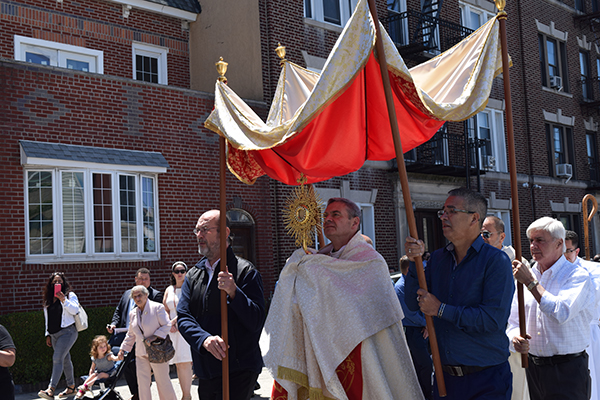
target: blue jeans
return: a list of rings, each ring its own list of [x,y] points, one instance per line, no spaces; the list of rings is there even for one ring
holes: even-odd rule
[[[470,374],[460,377],[452,376],[445,372],[443,374],[447,391],[447,397],[440,397],[438,391],[436,379],[433,386],[435,400],[510,400],[512,393],[512,374],[510,368],[509,361],[505,362],[495,366],[490,367],[481,371]]]
[[[54,350],[53,357],[53,361],[52,376],[50,382],[51,387],[56,388],[59,382],[61,376],[64,370],[67,386],[74,386],[75,382],[73,365],[71,359],[70,350],[77,339],[78,333],[74,323],[70,326],[63,328],[58,332],[53,334],[50,334],[52,346]]]

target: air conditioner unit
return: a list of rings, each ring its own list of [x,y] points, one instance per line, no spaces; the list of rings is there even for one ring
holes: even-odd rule
[[[572,166],[571,164],[557,164],[556,167],[556,173],[557,177],[565,177],[570,179],[573,175],[573,171]]]
[[[560,76],[550,76],[550,87],[556,89],[560,91],[563,88],[562,79]]]
[[[495,167],[496,161],[495,157],[493,156],[484,156],[483,159],[483,167],[486,169],[492,169]]]

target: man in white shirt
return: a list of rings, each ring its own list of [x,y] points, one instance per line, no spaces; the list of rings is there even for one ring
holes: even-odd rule
[[[516,279],[525,285],[529,292],[525,294],[525,318],[527,333],[526,337],[520,336],[519,329],[517,295],[514,296],[507,333],[515,350],[524,354],[529,353],[529,365],[527,377],[531,400],[553,399],[590,400],[591,382],[588,367],[588,356],[585,350],[590,344],[590,324],[595,300],[594,287],[589,273],[583,268],[570,263],[563,255],[566,249],[565,242],[565,230],[561,222],[549,217],[543,217],[533,222],[527,229],[531,253],[535,263],[531,269],[517,260],[513,261],[513,273]]]

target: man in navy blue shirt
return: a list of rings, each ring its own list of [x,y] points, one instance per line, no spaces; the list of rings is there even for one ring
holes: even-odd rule
[[[409,310],[405,302],[405,276],[407,275],[410,261],[405,254],[400,261],[400,265],[401,275],[395,285],[395,290],[403,311],[404,315],[402,322],[411,356],[423,394],[426,400],[432,399],[432,382],[433,364],[429,353],[425,318],[421,312]]]
[[[425,314],[433,317],[439,347],[443,373],[448,396],[444,399],[468,400],[481,398],[510,400],[512,390],[512,377],[508,361],[509,353],[509,343],[505,332],[514,290],[511,262],[504,252],[485,243],[480,235],[481,226],[487,213],[487,201],[481,194],[465,188],[459,188],[450,191],[443,209],[438,212],[444,235],[450,244],[432,254],[425,270],[428,291],[419,288],[414,258],[424,253],[423,241],[408,237],[405,245],[406,253],[411,261],[405,287],[405,301],[410,310],[420,310]],[[436,385],[434,385],[434,399],[439,398]]]

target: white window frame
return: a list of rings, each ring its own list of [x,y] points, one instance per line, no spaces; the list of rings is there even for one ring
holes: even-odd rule
[[[25,228],[26,258],[27,263],[101,262],[110,261],[154,261],[160,259],[160,244],[158,196],[158,174],[146,171],[133,172],[128,170],[110,169],[66,167],[28,166],[24,169]],[[52,176],[52,213],[53,235],[53,254],[31,254],[30,245],[29,216],[28,173],[37,171],[50,172]],[[85,252],[79,253],[65,253],[64,240],[62,187],[62,172],[80,172],[84,174],[85,222]],[[114,252],[95,252],[94,232],[93,187],[92,176],[96,173],[107,174],[111,175],[111,187],[112,223],[114,247]],[[137,252],[122,252],[121,233],[119,175],[135,176],[136,204]],[[144,251],[144,229],[142,191],[142,178],[149,178],[153,180],[154,237],[154,251]]]
[[[306,18],[318,21],[324,24],[328,24],[332,26],[339,27],[344,27],[353,13],[354,9],[358,3],[358,0],[339,0],[340,10],[340,16],[341,24],[339,25],[331,22],[325,21],[324,17],[324,13],[323,0],[307,0],[310,2],[311,10],[311,16],[307,16],[307,11],[305,7],[304,14],[305,18]]]
[[[68,57],[81,61],[88,62],[90,67],[88,72],[103,74],[103,51],[90,49],[84,47],[76,46],[50,41],[15,35],[14,38],[14,54],[15,60],[22,61],[26,61],[26,54],[28,51],[47,56],[50,58],[50,66],[67,68],[66,61]]]
[[[140,55],[155,58],[158,60],[158,84],[168,85],[167,56],[169,51],[168,48],[157,46],[146,44],[148,43],[132,42],[132,76],[134,80],[137,80],[136,71],[136,55]]]
[[[485,113],[488,117],[490,133],[491,149],[492,156],[495,157],[496,162],[493,168],[485,168],[485,161],[483,158],[482,149],[478,149],[480,161],[480,169],[485,169],[491,171],[504,172],[504,173],[508,172],[507,156],[504,123],[504,115],[502,110],[487,108],[476,115],[478,116]],[[481,118],[477,118],[477,135],[478,139],[481,139],[480,130],[480,122]],[[469,121],[472,125],[473,118]]]
[[[484,9],[467,3],[459,2],[459,7],[461,16],[462,26],[474,30],[476,30],[487,22],[494,17],[495,17],[495,13],[490,12],[485,10]],[[480,22],[478,26],[474,26],[471,22],[470,16],[472,12],[480,16]]]
[[[371,239],[373,243],[373,247],[376,248],[375,228],[374,213],[374,208],[373,204],[367,203],[356,203],[361,210],[362,214],[360,230],[361,233],[367,236]]]

